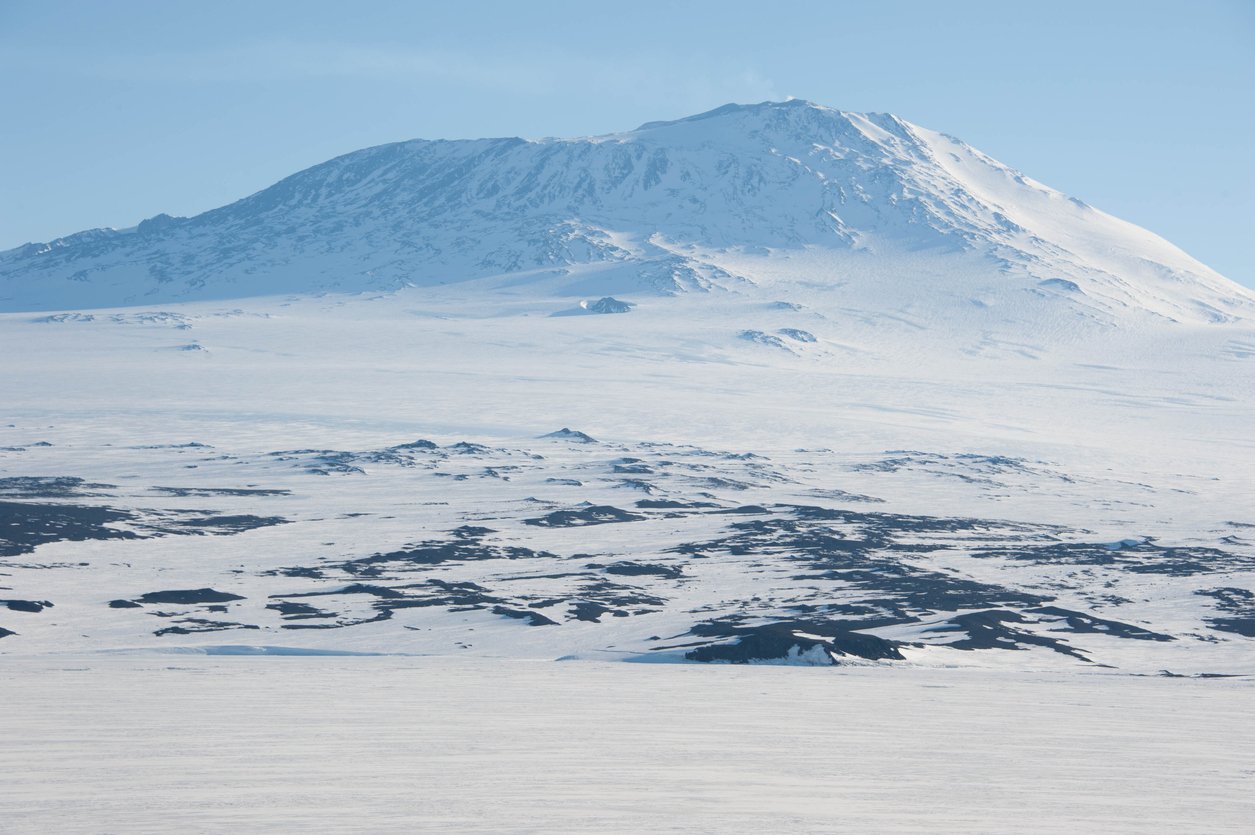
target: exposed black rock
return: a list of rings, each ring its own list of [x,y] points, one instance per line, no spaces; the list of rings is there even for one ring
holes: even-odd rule
[[[397,451],[424,450],[428,451],[435,450],[439,448],[437,444],[429,440],[423,439],[419,439],[412,442],[396,445],[388,448],[391,450]]]
[[[479,526],[463,525],[451,531],[452,534],[460,539],[481,539],[490,534],[496,533],[495,529]]]
[[[20,600],[11,599],[6,600],[0,600],[0,606],[3,606],[12,611],[35,613],[41,612],[43,609],[53,607],[52,603],[48,601]]]
[[[651,483],[642,479],[620,479],[615,487],[619,489],[629,489],[636,490],[650,494],[656,493],[657,488]]]
[[[1066,625],[1066,631],[1081,633],[1092,633],[1107,634],[1116,637],[1140,640],[1165,641],[1176,640],[1173,636],[1155,632],[1130,624],[1098,618],[1094,616],[1053,606],[1046,606],[1027,609],[1028,613],[1062,618]]]
[[[637,615],[652,608],[665,606],[665,600],[638,587],[606,580],[594,580],[580,586],[576,593],[579,599],[594,602],[616,610],[616,616],[621,616],[618,610],[627,610],[631,607],[639,607],[634,610]]]
[[[837,489],[815,489],[808,491],[809,494],[819,498],[845,502],[849,502],[883,504],[885,500],[877,497],[861,494],[852,493]]]
[[[817,342],[817,338],[811,333],[807,331],[795,328],[780,328],[777,333],[794,341],[804,343],[813,343]]]
[[[498,605],[493,607],[492,611],[495,614],[513,618],[527,620],[529,626],[557,625],[555,621],[534,610],[521,610],[513,609]]]
[[[980,550],[972,555],[979,557],[994,557],[1040,564],[1056,564],[1118,567],[1124,571],[1140,574],[1156,574],[1184,576],[1255,569],[1255,559],[1218,549],[1205,547],[1161,547],[1147,540],[1126,540],[1115,543],[1058,543],[1042,545],[1026,545],[1013,548],[997,547]]]
[[[40,545],[61,541],[77,541],[139,538],[135,532],[109,527],[111,523],[128,522],[135,518],[133,514],[112,508],[65,504],[41,504],[22,502],[0,501],[0,557],[9,557],[32,552]]]
[[[555,511],[543,517],[523,520],[525,524],[542,527],[573,527],[643,520],[647,517],[607,505],[608,506],[593,506],[572,510]]]
[[[153,450],[163,450],[167,449],[176,450],[188,450],[213,449],[212,445],[209,445],[197,442],[189,442],[180,444],[164,444],[144,445],[133,447],[134,449]]]
[[[462,454],[486,454],[492,451],[489,447],[474,443],[464,441],[460,441],[450,445],[446,448],[455,453]]]
[[[954,479],[965,483],[995,487],[1004,486],[1004,477],[1011,476],[1040,479],[1044,477],[1071,484],[1072,479],[1065,474],[1052,470],[1042,462],[1033,462],[1025,459],[969,453],[955,454],[930,453],[910,450],[895,450],[888,452],[889,456],[878,461],[852,465],[851,469],[858,471],[895,472],[899,470],[914,470],[937,477]]]
[[[65,476],[17,476],[0,478],[0,497],[27,499],[44,498],[71,498],[100,495],[100,491],[115,490],[117,485],[101,483],[90,483],[81,478]]]
[[[243,596],[215,590],[211,588],[201,588],[186,590],[169,590],[152,592],[141,595],[135,602],[142,604],[167,604],[190,605],[227,602],[246,599]]]
[[[405,596],[404,592],[388,587],[359,583],[355,583],[338,588],[280,595],[277,597],[313,597],[320,596],[364,594],[382,598],[401,598]]]
[[[720,506],[710,502],[690,502],[666,499],[642,499],[634,503],[637,508],[644,509],[695,509],[716,508]]]
[[[599,623],[601,616],[612,611],[610,608],[592,601],[577,600],[573,602],[570,607],[570,611],[572,615],[576,620]]]
[[[564,440],[578,443],[589,444],[595,444],[599,443],[595,438],[583,432],[571,429],[566,426],[556,431],[540,436],[542,438]]]
[[[1209,618],[1205,621],[1214,630],[1232,633],[1255,638],[1255,592],[1247,589],[1232,587],[1224,587],[1208,590],[1197,590],[1195,594],[1210,597],[1217,601],[1216,607],[1229,615],[1225,617]]]
[[[230,488],[181,487],[153,486],[152,490],[176,497],[213,497],[222,496],[245,497],[284,496],[290,495],[291,491],[283,489]]]
[[[176,622],[181,625],[169,626],[153,632],[154,636],[177,635],[184,635],[205,632],[213,632],[238,629],[257,630],[258,626],[225,621],[218,621],[196,618],[183,618]]]
[[[302,466],[307,473],[318,475],[333,475],[365,474],[365,470],[357,464],[358,454],[351,452],[335,450],[302,449],[298,450],[277,451],[269,454],[277,460],[296,462],[298,466]]]
[[[248,515],[204,515],[174,520],[173,525],[190,530],[178,532],[208,533],[219,534],[226,533],[233,534],[275,525],[286,524],[288,520],[277,516],[263,517]]]
[[[586,568],[594,569],[599,568],[610,574],[626,576],[656,576],[668,579],[676,579],[684,576],[681,567],[655,564],[640,563],[629,561],[620,561],[608,565],[588,564]]]
[[[903,660],[897,643],[871,635],[851,631],[851,625],[867,626],[843,621],[795,620],[741,627],[729,618],[695,625],[690,633],[702,637],[735,638],[735,643],[713,643],[690,650],[684,655],[689,660],[707,662],[752,663],[756,661],[781,661],[804,654],[812,659],[826,658],[828,663],[836,663],[833,656],[850,656],[872,660]],[[818,657],[813,650],[817,647],[823,651]]]
[[[990,649],[1025,649],[1029,646],[1042,646],[1087,662],[1091,661],[1083,653],[1063,641],[1007,626],[1008,623],[1023,623],[1028,620],[1021,613],[1004,610],[977,611],[954,616],[945,625],[934,627],[930,631],[945,632],[964,632],[967,636],[946,645],[953,648],[965,650]]]
[[[287,620],[300,619],[333,617],[334,613],[323,610],[305,603],[288,601],[282,601],[266,605],[267,609],[279,612]]]
[[[392,619],[393,613],[391,608],[380,609],[374,616],[350,620],[337,620],[331,623],[285,623],[280,627],[287,630],[316,630],[345,628],[370,623],[386,621]]]
[[[742,330],[736,335],[739,339],[757,344],[781,349],[787,351],[791,351],[780,337],[768,334],[758,330]]]
[[[482,538],[494,532],[491,529],[465,526],[454,531],[454,539],[450,541],[431,541],[409,545],[402,549],[349,560],[337,565],[342,570],[353,575],[365,577],[375,577],[388,573],[411,571],[448,562],[499,559],[525,559],[551,555],[519,546],[500,546],[484,542]]]
[[[615,314],[628,313],[635,307],[634,303],[616,299],[617,298],[607,296],[593,302],[582,302],[581,307],[591,313],[598,314]]]
[[[711,557],[723,552],[735,556],[756,555],[777,564],[781,560],[797,563],[807,571],[794,579],[832,582],[845,593],[854,592],[861,596],[853,602],[874,607],[876,611],[893,613],[896,623],[915,622],[917,613],[987,608],[1011,604],[1029,606],[1049,602],[1049,598],[965,579],[951,574],[917,567],[901,560],[904,553],[939,548],[900,541],[921,532],[962,531],[996,524],[979,520],[905,516],[808,507],[789,507],[794,518],[755,519],[731,524],[728,536],[715,540],[678,546],[676,552]]]
[[[264,572],[263,575],[273,576],[278,575],[292,577],[298,577],[314,579],[319,579],[325,577],[324,573],[321,569],[313,567],[289,567],[272,571]]]

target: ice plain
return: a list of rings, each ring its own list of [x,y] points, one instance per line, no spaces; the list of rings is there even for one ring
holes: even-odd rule
[[[7,658],[0,686],[5,832],[309,831],[612,832],[1247,832],[1255,807],[1250,680],[1181,680],[1098,673],[1036,673],[975,670],[658,665],[435,658],[227,658],[167,654]]]
[[[952,649],[945,663],[991,663],[1000,640],[1013,664],[1100,663],[1140,672],[1249,673],[1250,506],[1248,360],[1219,358],[1241,325],[1192,325],[1167,345],[1163,332],[1102,334],[1028,359],[930,343],[907,326],[838,324],[860,353],[833,355],[831,322],[799,311],[774,311],[762,296],[644,298],[631,313],[577,317],[527,315],[566,304],[552,299],[486,311],[461,287],[450,298],[416,288],[382,296],[252,301],[246,314],[199,302],[138,323],[105,311],[89,322],[5,313],[4,348],[25,361],[5,368],[11,425],[0,428],[8,513],[33,513],[36,505],[120,514],[75,538],[53,517],[43,539],[10,547],[5,583],[13,600],[53,603],[46,610],[5,612],[5,652],[219,643],[258,643],[381,651],[449,651],[542,657],[663,654],[702,644],[701,623],[709,644],[733,642],[743,627],[806,620],[891,641],[906,658],[981,632],[991,649]],[[742,330],[776,331],[799,319],[817,340],[788,351],[740,338]],[[234,598],[176,605],[135,603],[148,593],[206,588]],[[990,611],[1020,621],[975,625],[954,619]],[[205,351],[169,350],[193,337]],[[619,516],[583,519],[590,506]]]

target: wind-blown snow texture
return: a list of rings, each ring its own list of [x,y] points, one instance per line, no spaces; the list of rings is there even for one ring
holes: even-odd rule
[[[1081,675],[997,671],[719,668],[436,658],[297,658],[103,655],[8,659],[0,683],[4,829],[15,832],[190,832],[669,833],[784,833],[1161,832],[1247,835],[1255,808],[1250,681],[1134,678],[1093,670]]]
[[[337,650],[719,662],[1112,666],[1136,672],[1255,673],[1255,494],[1250,473],[1255,434],[1255,303],[1248,293],[1155,236],[1038,184],[958,141],[886,115],[856,115],[793,101],[727,108],[622,134],[577,140],[406,142],[345,155],[229,206],[190,219],[154,218],[133,230],[89,232],[0,254],[0,391],[0,652],[223,645]]]

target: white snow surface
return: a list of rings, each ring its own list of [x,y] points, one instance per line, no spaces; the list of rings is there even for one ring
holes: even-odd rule
[[[1255,339],[1238,324],[1099,332],[1090,343],[1014,345],[986,333],[957,346],[937,337],[937,325],[839,311],[827,287],[793,295],[803,310],[777,310],[771,293],[648,298],[625,316],[551,317],[547,301],[460,287],[381,296],[258,300],[242,312],[199,302],[157,314],[98,311],[90,322],[10,313],[0,319],[0,353],[21,359],[2,368],[8,425],[0,425],[0,478],[71,476],[86,483],[50,497],[11,485],[6,501],[18,531],[32,506],[108,508],[131,515],[99,526],[139,538],[75,538],[53,520],[47,541],[3,558],[5,598],[54,604],[38,612],[0,609],[3,653],[231,644],[540,657],[681,658],[696,645],[734,643],[734,635],[690,633],[708,620],[748,626],[816,619],[900,643],[902,656],[917,663],[1037,666],[1106,664],[1133,672],[1255,673],[1251,638],[1214,621],[1248,617],[1254,584],[1251,361],[1225,349]],[[1020,613],[1015,629],[1064,643],[953,650],[955,617],[992,610]],[[448,547],[464,526],[488,528],[454,558],[425,563],[369,560],[415,546]],[[239,597],[229,601],[109,608],[149,593],[205,588]],[[1098,622],[1076,632],[1043,605],[1146,630],[1173,640],[1117,638]],[[795,323],[818,339],[779,348],[738,338],[745,325],[770,334]],[[379,619],[390,598],[350,587],[368,584],[412,600]],[[974,599],[953,592],[959,578],[989,587]],[[1060,541],[1089,550],[1024,558]],[[630,517],[567,518],[591,506]],[[857,547],[808,542],[813,534],[858,541]],[[232,528],[239,515],[285,523]],[[798,506],[845,516],[798,519]],[[914,518],[967,519],[959,528]],[[527,611],[554,623],[529,626]],[[585,620],[580,604],[604,607]],[[793,655],[815,655],[805,640]],[[924,587],[949,589],[935,600]]]
[[[0,683],[0,767],[5,773],[2,828],[7,832],[537,832],[827,833],[832,832],[1248,832],[1255,813],[1251,682],[945,670],[707,668],[425,658],[209,658],[194,656],[61,656],[7,661]]]
[[[897,119],[793,102],[734,107],[610,136],[571,140],[400,143],[349,154],[195,219],[155,219],[127,232],[95,231],[0,256],[0,655],[226,645],[486,657],[855,664],[1248,675],[1255,673],[1255,323],[1251,295],[1156,237],[1052,191],[957,141]],[[616,315],[569,315],[609,296],[633,306]]]

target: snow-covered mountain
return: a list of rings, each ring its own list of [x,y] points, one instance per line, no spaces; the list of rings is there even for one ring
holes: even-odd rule
[[[1255,305],[1251,295],[1155,236],[1046,188],[957,141],[890,116],[850,114],[795,101],[726,108],[621,134],[577,140],[408,142],[356,152],[293,176],[259,194],[192,219],[156,218],[132,230],[89,232],[0,254],[0,654],[111,650],[316,651],[732,662],[1112,667],[1142,673],[1255,673]]]
[[[790,280],[844,282],[873,294],[926,300],[935,311],[974,301],[982,305],[1030,302],[1048,319],[1061,306],[1107,322],[1146,312],[1179,321],[1222,321],[1255,314],[1252,296],[1160,238],[1040,184],[959,141],[887,114],[856,114],[794,100],[729,106],[681,120],[649,123],[626,133],[577,139],[408,141],[361,150],[308,169],[235,203],[189,219],[158,215],[128,230],[97,229],[0,253],[0,310],[78,309],[323,291],[389,290],[491,277],[557,295],[668,293],[737,288],[760,283],[795,256],[803,266],[787,273]],[[915,255],[891,278],[866,269],[866,258]],[[939,288],[921,261],[950,273]]]

